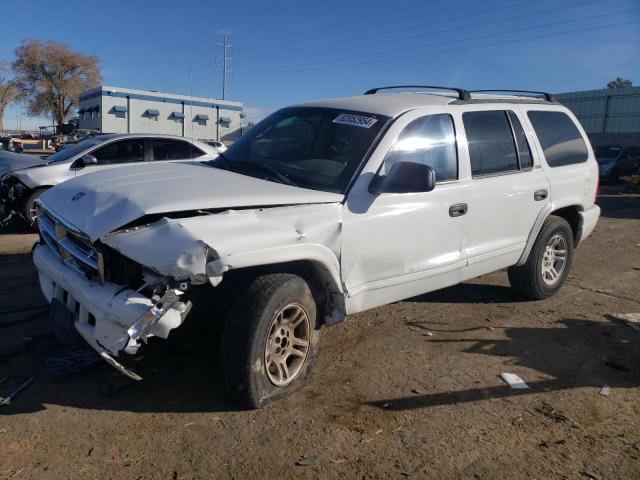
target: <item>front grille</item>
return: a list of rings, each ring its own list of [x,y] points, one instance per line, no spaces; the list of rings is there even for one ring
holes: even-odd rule
[[[43,208],[37,217],[40,234],[43,240],[64,262],[77,271],[85,275],[96,276],[103,284],[105,279],[104,272],[104,265],[102,255],[89,240],[77,232],[67,226],[50,212]]]

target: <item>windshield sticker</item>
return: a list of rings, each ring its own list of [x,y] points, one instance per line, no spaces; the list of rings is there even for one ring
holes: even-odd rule
[[[361,127],[365,128],[369,128],[375,124],[379,120],[376,118],[352,114],[342,113],[336,117],[332,122],[335,123]]]

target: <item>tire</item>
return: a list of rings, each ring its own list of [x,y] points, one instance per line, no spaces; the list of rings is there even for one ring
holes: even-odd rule
[[[21,214],[29,228],[35,231],[37,230],[37,225],[35,219],[32,214],[34,210],[35,206],[35,201],[47,190],[44,188],[34,190],[27,195],[23,204],[22,205]]]
[[[267,274],[250,280],[232,306],[223,331],[220,352],[220,369],[224,387],[231,400],[237,401],[249,408],[259,408],[288,395],[300,386],[314,364],[319,337],[319,326],[317,322],[317,307],[309,286],[301,277],[291,274]],[[287,321],[303,318],[294,329]],[[290,341],[295,338],[298,343],[304,337],[307,343],[306,347]],[[279,320],[282,327],[276,325]],[[286,368],[282,370],[283,361]],[[290,376],[284,375],[285,370]]]
[[[550,215],[544,222],[526,261],[522,266],[513,266],[508,269],[508,275],[511,287],[525,297],[537,300],[545,299],[555,294],[562,286],[570,270],[574,252],[573,233],[570,226],[566,220],[558,216]],[[564,264],[560,265],[561,251],[564,251]],[[556,276],[551,272],[551,268],[555,272]],[[550,248],[554,253],[548,252]]]

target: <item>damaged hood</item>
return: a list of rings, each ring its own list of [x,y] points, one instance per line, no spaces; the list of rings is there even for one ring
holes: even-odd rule
[[[94,241],[106,234],[146,215],[195,210],[330,203],[342,201],[344,195],[312,190],[262,180],[198,163],[159,163],[121,167],[88,174],[62,183],[43,194],[40,199],[50,211],[88,236]]]
[[[32,155],[9,152],[0,152],[0,176],[15,171],[36,166],[41,166],[46,164],[46,161]]]

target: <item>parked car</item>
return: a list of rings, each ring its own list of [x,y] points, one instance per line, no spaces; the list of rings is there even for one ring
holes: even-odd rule
[[[551,97],[470,93],[459,88],[444,94],[426,93],[379,94],[378,88],[356,97],[315,101],[280,110],[260,122],[212,162],[132,166],[91,174],[61,184],[40,196],[38,220],[42,240],[32,252],[44,296],[52,305],[52,321],[62,337],[74,328],[108,363],[132,378],[141,379],[128,360],[142,351],[149,337],[167,338],[196,308],[212,327],[221,329],[220,373],[228,394],[251,407],[260,407],[291,392],[304,379],[315,360],[321,326],[340,324],[347,315],[425,293],[505,268],[513,289],[527,298],[544,299],[558,292],[570,271],[575,249],[594,229],[601,209],[594,203],[598,181],[598,167],[585,133],[573,114]]]
[[[594,147],[594,151],[599,167],[599,178],[615,184],[621,177],[634,175],[640,173],[640,147],[625,147],[618,145],[602,145]]]
[[[4,135],[0,137],[0,151],[7,151],[11,152],[20,153],[24,150],[22,138],[18,135]]]
[[[218,152],[222,153],[222,152],[226,151],[227,147],[225,146],[223,142],[215,140],[201,140],[205,143],[215,148]]]
[[[70,146],[48,157],[45,164],[33,166],[5,173],[0,182],[0,202],[5,204],[4,210],[20,215],[27,223],[35,228],[35,202],[44,191],[64,181],[90,172],[94,172],[133,163],[150,163],[160,161],[191,160],[191,159],[208,160],[216,157],[218,153],[215,149],[205,144],[187,138],[165,135],[112,134],[94,136]]]

